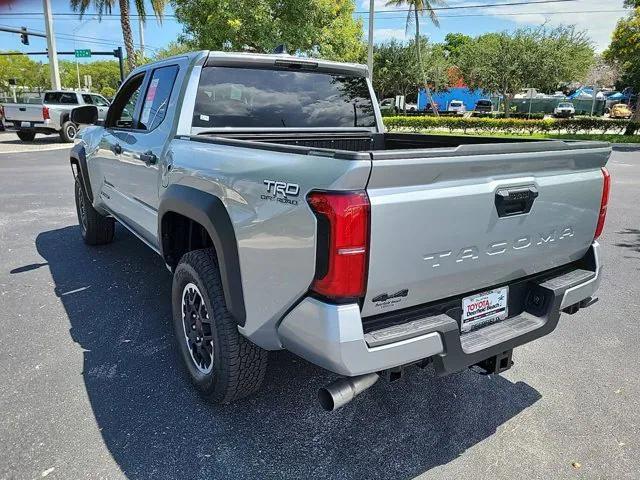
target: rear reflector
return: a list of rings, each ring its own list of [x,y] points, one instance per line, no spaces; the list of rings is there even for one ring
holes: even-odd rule
[[[603,186],[601,202],[597,226],[595,232],[594,239],[597,239],[601,235],[603,230],[606,217],[609,198],[610,190],[610,185],[611,181],[609,171],[604,167],[602,167],[603,179]]]
[[[42,109],[42,115],[44,120],[49,120],[50,118],[49,109],[47,106],[43,106]]]
[[[368,258],[370,205],[366,191],[354,192],[311,192],[306,199],[317,218],[317,250],[316,275],[311,287],[313,291],[331,300],[355,299],[364,295],[366,286],[366,278]]]

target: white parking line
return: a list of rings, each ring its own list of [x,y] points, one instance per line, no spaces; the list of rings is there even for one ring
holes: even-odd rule
[[[71,144],[57,145],[44,145],[32,146],[36,148],[26,148],[15,150],[2,150],[1,148],[2,144],[0,142],[0,155],[4,154],[25,153],[33,153],[47,151],[63,149],[69,149],[74,146]]]

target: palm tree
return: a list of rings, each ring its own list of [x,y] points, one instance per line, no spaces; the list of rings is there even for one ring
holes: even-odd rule
[[[136,68],[136,56],[130,19],[130,0],[70,0],[71,7],[74,11],[78,11],[81,18],[91,5],[96,9],[99,18],[104,14],[110,14],[114,5],[118,4],[120,12],[120,20],[127,57],[127,63],[130,70]],[[151,0],[151,4],[154,15],[161,22],[163,17],[164,9],[170,0]],[[144,0],[134,0],[136,9],[142,21],[146,22],[146,13]]]
[[[400,7],[404,6],[408,7],[408,11],[406,23],[406,31],[408,31],[413,23],[415,23],[415,37],[416,53],[419,67],[422,74],[427,98],[430,103],[435,114],[439,115],[432,98],[430,90],[427,84],[427,80],[422,60],[420,42],[420,16],[427,14],[434,26],[439,27],[439,21],[433,6],[446,6],[445,0],[388,0],[385,6],[391,6]]]

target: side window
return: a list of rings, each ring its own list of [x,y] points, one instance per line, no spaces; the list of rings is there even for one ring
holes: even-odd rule
[[[179,67],[174,65],[160,68],[154,70],[148,85],[140,117],[139,128],[148,130],[152,130],[161,124],[166,115],[167,109],[174,83]]]
[[[49,92],[45,94],[44,101],[46,103],[59,103],[60,97],[60,93],[58,92]]]
[[[141,73],[128,81],[121,89],[116,96],[109,110],[106,125],[107,127],[128,128],[134,128],[134,116],[136,104],[139,96],[144,78],[144,73]]]
[[[90,95],[93,104],[99,106],[109,106],[109,104],[107,100],[103,97],[99,95]]]
[[[71,93],[62,93],[60,96],[60,104],[78,104],[77,96],[75,92]]]
[[[94,103],[91,95],[87,94],[82,94],[82,98],[85,104],[89,104],[90,105]]]

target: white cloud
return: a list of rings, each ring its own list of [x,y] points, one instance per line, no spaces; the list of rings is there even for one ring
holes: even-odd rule
[[[405,35],[405,28],[378,28],[374,30],[374,34],[373,38],[375,43],[380,43],[388,41],[394,39],[401,41],[403,41],[407,39]]]
[[[586,31],[589,36],[593,41],[598,52],[604,50],[610,42],[611,36],[617,22],[625,14],[622,10],[622,2],[604,2],[600,0],[583,0],[579,2],[556,3],[502,7],[483,8],[483,12],[518,23],[528,25],[541,25],[545,23],[551,26],[556,26],[562,24],[575,25],[577,29]],[[591,10],[620,10],[612,12],[590,13],[576,13]],[[512,15],[516,13],[521,14],[526,13],[529,15]]]
[[[568,2],[521,5],[475,9],[457,9],[438,12],[442,26],[446,29],[447,17],[451,16],[457,20],[464,19],[460,15],[482,14],[477,17],[470,16],[466,18],[470,21],[483,21],[484,15],[491,16],[519,24],[532,26],[546,24],[556,26],[561,24],[574,25],[580,30],[585,30],[594,43],[596,50],[602,51],[609,45],[612,33],[618,20],[625,15],[622,6],[622,1],[582,0],[578,2]],[[382,21],[387,17],[398,14],[385,14],[381,11],[397,10],[406,11],[407,6],[386,6],[387,0],[375,0],[375,11],[380,12],[376,17],[376,22]],[[448,0],[448,6],[477,5],[483,3],[477,0]],[[385,28],[379,30],[390,38],[405,38],[397,32],[401,29]],[[369,11],[369,0],[358,0],[357,5],[357,11]],[[609,12],[589,13],[577,13],[592,10],[613,10]],[[376,42],[380,41],[376,33]]]

